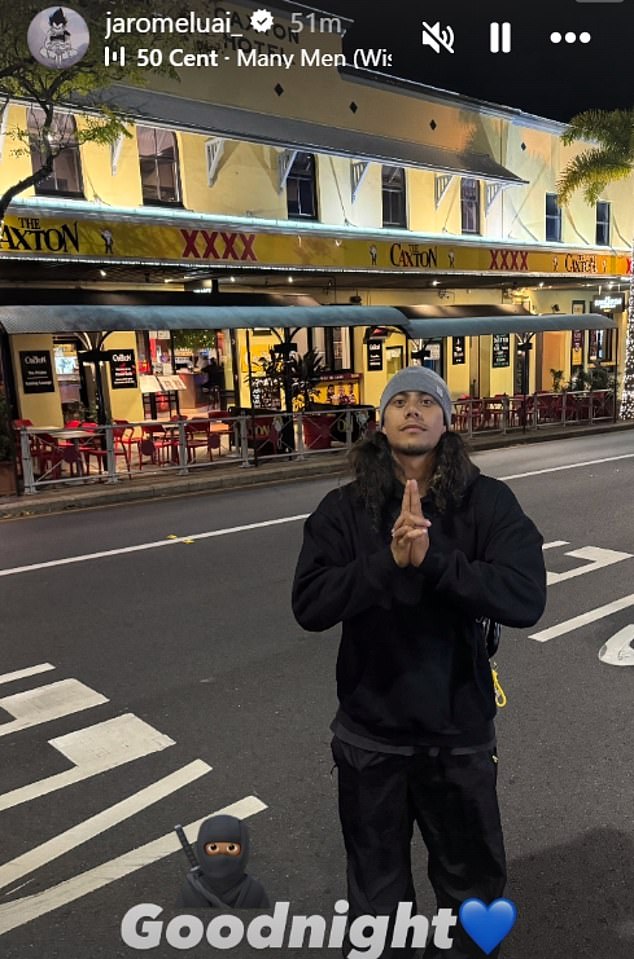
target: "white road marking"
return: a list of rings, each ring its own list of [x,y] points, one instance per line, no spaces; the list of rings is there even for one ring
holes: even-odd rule
[[[591,546],[587,546],[564,553],[566,556],[589,561],[587,565],[577,567],[562,573],[547,572],[547,582],[548,586],[580,576],[614,564],[633,557],[632,554]]]
[[[49,744],[64,755],[73,764],[73,768],[31,783],[0,795],[0,811],[43,796],[52,792],[174,745],[174,741],[132,714],[128,713],[51,740]]]
[[[67,557],[60,559],[10,568],[0,569],[0,577],[8,576],[83,562],[185,543],[273,526],[302,521],[308,518],[310,513],[227,528],[145,543],[132,546]],[[618,461],[634,457],[634,453],[564,465],[500,477],[504,481],[508,481],[609,462]]]
[[[20,679],[25,678],[55,669],[55,666],[49,663],[44,663],[30,667],[3,674],[0,674],[0,684],[11,682]]]
[[[545,642],[576,630],[622,610],[634,606],[634,593],[605,605],[594,609],[531,635],[528,637],[541,642]]]
[[[601,648],[597,656],[601,661],[614,666],[634,666],[634,649],[631,644],[634,640],[634,624],[629,624],[620,630],[607,641]]]
[[[194,761],[98,813],[12,860],[0,866],[0,889],[22,879],[29,874],[122,822],[210,772],[212,767],[201,760]]]
[[[630,458],[634,458],[634,453],[608,457],[588,461],[583,461],[578,463],[568,464],[553,467],[500,477],[501,481],[507,481],[541,475],[547,474],[560,471],[595,465],[622,460]]]
[[[545,550],[562,547],[570,544],[568,541],[553,541],[548,543],[543,544],[542,549]]]
[[[78,563],[157,548],[176,545],[182,543],[211,538],[304,520],[311,514],[302,514],[294,516],[199,533],[172,539],[165,539],[132,546],[73,556],[50,561],[12,568],[0,569],[0,577]]]
[[[46,890],[0,905],[0,935],[60,908],[104,887],[112,882],[175,853],[181,849],[176,833],[170,832],[150,842]],[[255,796],[248,796],[237,802],[211,813],[185,826],[186,833],[196,834],[202,822],[211,815],[227,814],[243,819],[267,809],[266,805]],[[184,856],[182,874],[186,873]]]
[[[0,737],[90,708],[106,703],[109,699],[75,679],[67,679],[59,682],[29,690],[0,699],[0,707],[13,716],[15,720],[0,724]]]

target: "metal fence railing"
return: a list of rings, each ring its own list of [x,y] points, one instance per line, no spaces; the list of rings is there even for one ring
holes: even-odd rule
[[[370,407],[300,413],[239,411],[235,416],[219,411],[200,417],[130,422],[120,420],[106,425],[72,422],[60,429],[16,424],[19,474],[24,492],[30,494],[60,484],[118,483],[143,477],[191,474],[204,469],[216,469],[232,464],[246,469],[266,462],[298,460],[350,449],[358,439],[377,426],[377,411]],[[615,391],[604,390],[580,393],[538,393],[529,395],[458,399],[454,404],[452,428],[465,435],[507,433],[557,426],[570,426],[616,419]]]

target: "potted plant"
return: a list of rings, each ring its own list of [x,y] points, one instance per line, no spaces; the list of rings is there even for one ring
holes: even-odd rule
[[[558,393],[563,391],[563,387],[562,383],[564,375],[563,370],[556,370],[551,367],[550,372],[552,379],[552,392]]]
[[[302,422],[305,447],[310,450],[330,449],[332,441],[331,429],[333,421],[332,414],[325,412],[316,412],[314,407],[318,384],[322,381],[325,374],[324,362],[320,354],[312,348],[302,356],[295,354],[291,357],[290,370],[292,378],[292,392],[295,404],[305,415]]]

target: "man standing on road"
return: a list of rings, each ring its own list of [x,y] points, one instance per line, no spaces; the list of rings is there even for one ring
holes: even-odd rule
[[[399,901],[416,903],[409,857],[415,820],[428,850],[428,874],[440,908],[458,909],[471,896],[489,903],[503,894],[506,878],[505,854],[496,793],[497,757],[493,719],[496,711],[492,677],[479,618],[484,617],[512,627],[531,627],[540,617],[545,606],[546,584],[541,535],[504,482],[482,475],[468,457],[461,436],[450,431],[452,404],[446,382],[426,367],[409,367],[390,379],[380,400],[380,430],[358,444],[351,455],[355,481],[329,493],[307,521],[293,587],[293,611],[301,627],[318,632],[343,623],[337,666],[339,709],[331,726],[333,758],[338,768],[339,810],[347,858],[349,916],[390,915],[390,930]],[[442,951],[429,942],[425,958],[472,959],[485,956],[457,924],[453,931],[453,948]],[[412,950],[387,947],[383,956],[413,956]]]

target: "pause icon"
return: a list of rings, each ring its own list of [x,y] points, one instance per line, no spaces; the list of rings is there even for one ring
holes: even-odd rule
[[[490,51],[495,54],[500,53],[509,53],[511,50],[511,26],[510,22],[490,22]]]

